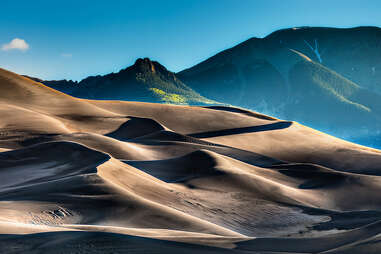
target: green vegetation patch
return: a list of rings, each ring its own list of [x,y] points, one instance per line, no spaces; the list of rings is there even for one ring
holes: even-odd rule
[[[155,96],[159,97],[162,102],[173,104],[187,104],[187,100],[186,97],[183,96],[175,93],[167,93],[164,91],[160,89],[156,88],[149,88],[149,90],[153,92]]]

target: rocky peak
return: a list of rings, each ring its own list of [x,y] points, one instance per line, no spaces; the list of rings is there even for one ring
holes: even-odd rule
[[[170,80],[176,80],[176,78],[173,72],[171,72],[158,62],[156,61],[152,61],[151,59],[147,58],[138,58],[133,66],[133,67],[137,73],[154,74]]]
[[[138,72],[146,73],[149,72],[154,74],[158,72],[163,74],[169,72],[166,68],[159,63],[148,58],[138,58],[133,66],[137,69]]]

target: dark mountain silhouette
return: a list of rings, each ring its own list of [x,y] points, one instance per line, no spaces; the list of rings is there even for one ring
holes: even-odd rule
[[[34,77],[33,77],[26,75],[22,75],[37,82],[43,83],[48,86],[54,89],[68,94],[72,94],[78,87],[78,83],[77,81],[62,79],[64,80],[49,80],[51,81],[44,80]]]
[[[117,100],[142,101],[145,102],[158,102],[176,104],[213,104],[214,102],[205,98],[187,86],[180,80],[176,77],[174,73],[169,71],[163,66],[156,61],[152,61],[148,58],[140,59],[136,60],[135,64],[116,73],[113,73],[102,76],[91,76],[86,78],[79,82],[65,80],[51,81],[45,81],[35,78],[31,78],[37,81],[43,83],[48,86],[76,97],[90,99]]]

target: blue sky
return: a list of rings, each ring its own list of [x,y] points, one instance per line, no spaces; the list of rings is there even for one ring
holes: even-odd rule
[[[115,72],[132,64],[139,57],[149,57],[160,62],[172,71],[178,71],[190,67],[220,51],[235,45],[251,37],[263,37],[277,29],[299,26],[321,26],[350,27],[364,25],[381,26],[381,1],[377,0],[264,0],[208,0],[116,1],[110,0],[106,1],[64,0],[58,1],[2,0],[0,12],[0,67],[8,69],[16,72],[46,79],[70,79],[79,80],[87,76]]]

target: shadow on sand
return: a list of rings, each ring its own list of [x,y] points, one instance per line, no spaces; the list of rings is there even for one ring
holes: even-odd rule
[[[196,138],[209,138],[221,136],[233,135],[238,134],[249,133],[267,131],[282,129],[289,128],[292,124],[292,122],[288,121],[281,121],[283,122],[278,122],[264,125],[260,125],[256,126],[246,127],[227,129],[216,131],[205,132],[189,134],[187,135]]]

